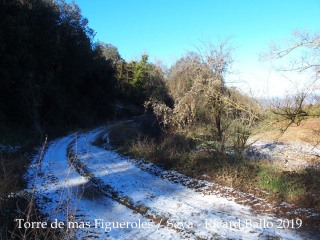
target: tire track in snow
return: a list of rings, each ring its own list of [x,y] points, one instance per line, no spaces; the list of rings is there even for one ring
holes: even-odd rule
[[[230,187],[223,186],[206,180],[200,180],[189,177],[171,170],[164,170],[158,167],[151,163],[144,160],[136,160],[126,159],[138,167],[142,170],[145,171],[169,181],[182,185],[195,190],[196,192],[200,192],[204,194],[214,195],[226,198],[229,200],[232,200],[240,204],[246,205],[251,207],[252,211],[258,214],[267,214],[280,216],[283,218],[302,218],[306,219],[315,225],[320,224],[320,214],[311,209],[303,208],[297,208],[293,205],[284,202],[277,204],[272,204],[266,200],[262,198],[250,193],[246,193],[238,191]],[[268,194],[267,192],[264,193]]]
[[[170,220],[171,225],[177,224],[178,228],[184,227],[179,223],[192,223],[192,230],[188,233],[192,233],[195,238],[198,237],[206,239],[221,237],[236,239],[251,239],[275,237],[282,237],[286,239],[304,239],[304,237],[294,230],[290,229],[265,228],[258,226],[245,226],[246,221],[258,222],[262,220],[271,221],[274,225],[278,219],[273,216],[267,215],[260,215],[252,212],[250,207],[244,206],[224,197],[210,194],[206,195],[202,193],[186,187],[179,184],[175,184],[165,179],[143,171],[127,159],[120,156],[114,152],[99,148],[91,144],[101,132],[101,128],[81,135],[74,144],[78,163],[86,168],[90,175],[99,180],[99,186],[110,186],[116,192],[120,199],[125,198],[129,198],[130,204],[138,206],[140,205],[145,206],[147,210],[146,214],[153,216],[158,219]],[[205,223],[209,220],[213,220],[217,221],[219,227],[209,227]]]
[[[66,225],[71,222],[82,223],[88,223],[89,227],[65,229],[64,238],[68,238],[73,237],[77,239],[180,239],[185,237],[173,230],[161,227],[113,200],[111,198],[99,195],[96,197],[88,196],[87,191],[90,187],[89,179],[80,175],[72,165],[68,161],[67,153],[69,145],[73,142],[75,138],[74,133],[63,138],[57,140],[50,143],[44,155],[40,165],[38,165],[38,156],[35,157],[32,164],[29,169],[26,177],[28,180],[28,188],[34,190],[34,197],[38,207],[44,217],[43,221],[48,222],[57,220],[65,222]],[[140,229],[131,224],[129,228],[121,228],[117,225],[111,229],[107,228],[106,223],[118,223],[120,222],[135,223],[142,222],[147,224],[148,228]],[[96,224],[95,219],[100,220],[99,224]]]

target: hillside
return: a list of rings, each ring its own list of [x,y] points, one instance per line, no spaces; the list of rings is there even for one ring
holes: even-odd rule
[[[244,154],[251,159],[265,159],[277,164],[280,168],[293,171],[295,170],[299,170],[310,167],[320,169],[320,160],[319,162],[320,150],[319,146],[320,140],[320,119],[318,118],[303,120],[299,125],[294,124],[290,125],[284,132],[280,130],[286,127],[286,123],[278,123],[272,126],[271,130],[252,136],[248,141],[248,146]]]
[[[292,142],[305,144],[316,145],[320,142],[320,118],[312,118],[301,121],[299,125],[295,124],[291,124],[284,132],[279,131],[287,126],[285,122],[273,124],[270,128],[270,130],[267,129],[262,133],[254,135],[251,138],[252,141],[257,140],[266,140],[284,142]]]

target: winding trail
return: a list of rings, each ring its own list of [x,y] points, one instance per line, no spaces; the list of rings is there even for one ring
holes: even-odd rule
[[[236,202],[233,194],[225,194],[237,192],[233,189],[217,186],[212,190],[213,184],[203,180],[191,179],[172,171],[162,171],[151,164],[143,163],[122,157],[107,148],[102,148],[92,145],[97,137],[105,132],[105,128],[102,127],[82,134],[72,134],[54,141],[49,144],[40,164],[37,164],[39,157],[35,157],[28,173],[29,189],[35,188],[35,198],[40,210],[46,217],[45,221],[64,221],[66,226],[70,225],[67,234],[72,234],[78,239],[245,239],[268,239],[277,237],[281,239],[313,239],[298,229],[298,222],[293,218],[294,225],[290,224],[289,228],[282,228],[284,219],[279,218],[270,212],[267,214],[256,210],[251,206]],[[256,204],[267,204],[261,199],[251,196],[251,201],[256,201]]]

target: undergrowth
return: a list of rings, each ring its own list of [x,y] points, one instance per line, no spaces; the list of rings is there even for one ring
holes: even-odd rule
[[[217,183],[231,187],[243,191],[257,194],[267,198],[271,201],[284,201],[295,204],[302,207],[312,207],[319,211],[320,209],[320,172],[315,170],[307,169],[295,172],[291,172],[281,169],[277,165],[264,160],[258,160],[254,161],[241,158],[237,158],[229,154],[222,154],[215,150],[209,149],[198,149],[199,142],[196,142],[185,134],[181,133],[171,133],[163,135],[161,138],[157,139],[145,135],[129,123],[124,125],[119,125],[110,131],[110,141],[111,145],[123,154],[139,159],[146,159],[166,169],[172,169],[192,177],[199,178],[204,178],[204,176]],[[263,193],[268,192],[268,194]]]

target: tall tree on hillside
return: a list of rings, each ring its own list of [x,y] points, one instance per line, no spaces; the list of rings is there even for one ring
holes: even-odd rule
[[[118,64],[123,60],[120,55],[118,49],[118,48],[111,44],[107,43],[100,42],[99,41],[98,46],[101,50],[102,51],[102,55],[107,59],[105,60],[110,60],[114,66]]]
[[[108,114],[107,106],[114,93],[114,69],[111,63],[106,60],[93,41],[94,31],[88,27],[88,20],[82,17],[79,7],[74,3],[68,4],[62,0],[41,0],[9,1],[1,0],[0,13],[0,93],[1,97],[0,110],[0,121],[10,125],[32,126],[39,135],[43,135],[45,129],[56,126],[66,126],[70,124],[88,124],[95,119],[106,118]]]
[[[117,76],[118,84],[120,91],[126,99],[126,101],[136,104],[143,104],[145,100],[152,96],[153,97],[160,100],[160,99],[166,102],[170,102],[171,98],[168,96],[167,89],[165,85],[165,79],[164,74],[161,68],[155,64],[148,62],[148,54],[143,54],[139,60],[127,62],[123,60],[121,60],[116,63]]]

